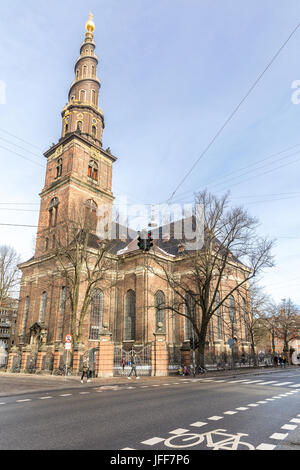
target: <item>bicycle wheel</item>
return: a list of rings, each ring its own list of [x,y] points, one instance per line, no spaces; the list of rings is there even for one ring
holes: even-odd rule
[[[179,448],[192,447],[199,444],[204,441],[204,436],[200,434],[192,433],[184,433],[186,434],[181,434],[173,436],[167,439],[164,443],[167,447],[175,448]],[[186,444],[182,444],[182,442],[189,441],[194,440],[192,439],[196,439],[197,440],[193,443],[189,442]],[[186,437],[189,436],[191,437]]]

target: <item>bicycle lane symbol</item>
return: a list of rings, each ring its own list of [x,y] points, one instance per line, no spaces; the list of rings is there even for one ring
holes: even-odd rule
[[[208,448],[212,448],[212,450],[238,450],[239,448],[246,447],[247,450],[254,450],[255,448],[252,444],[239,440],[244,436],[248,436],[248,434],[241,433],[233,434],[226,433],[226,429],[216,429],[211,431],[201,434],[190,432],[181,433],[171,437],[165,440],[164,443],[167,447],[176,448],[188,448],[193,447],[202,443],[206,439],[206,445]],[[221,436],[221,440],[216,440],[217,436]]]

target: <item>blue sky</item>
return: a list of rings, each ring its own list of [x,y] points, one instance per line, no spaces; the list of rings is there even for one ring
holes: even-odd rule
[[[144,0],[50,1],[14,0],[1,4],[0,27],[0,83],[6,84],[6,101],[0,107],[0,223],[37,225],[40,193],[44,183],[45,158],[41,154],[60,137],[61,125],[60,113],[67,100],[67,93],[74,76],[74,65],[85,33],[84,25],[90,11],[94,13],[96,50],[100,62],[98,72],[102,85],[99,103],[105,114],[104,148],[109,146],[118,159],[114,167],[113,190],[116,195],[128,194],[130,202],[153,202],[166,201],[182,178],[297,24],[300,17],[300,1],[234,0],[163,0],[152,2]],[[278,239],[275,251],[276,267],[263,275],[262,283],[277,302],[288,297],[300,305],[300,260],[299,181],[300,159],[300,106],[292,103],[292,82],[300,78],[300,27],[235,116],[176,194],[174,201],[191,201],[195,190],[206,188],[219,195],[231,189],[232,204],[242,204],[260,220],[259,233]],[[0,227],[0,244],[11,244],[25,260],[32,255],[35,228]]]

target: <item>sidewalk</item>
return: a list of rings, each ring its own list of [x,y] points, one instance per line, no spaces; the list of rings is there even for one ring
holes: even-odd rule
[[[79,388],[83,386],[80,382],[80,376],[63,376],[35,374],[0,372],[0,396],[4,396],[50,390],[70,388]],[[130,382],[127,377],[127,373],[123,376],[119,376],[108,378],[93,378],[90,383],[89,386],[114,385],[128,385],[133,383],[146,384],[150,382],[154,384],[157,383],[165,383],[187,379],[192,379],[194,376],[181,376],[175,375],[163,377],[159,377],[141,376],[137,382],[134,376]],[[273,367],[261,368],[249,368],[221,371],[209,371],[204,374],[196,375],[196,378],[211,378],[226,377],[233,378],[242,375],[256,375],[289,370],[299,370],[299,366],[288,366],[285,368]]]

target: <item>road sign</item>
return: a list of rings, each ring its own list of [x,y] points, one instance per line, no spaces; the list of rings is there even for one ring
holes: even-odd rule
[[[72,335],[71,334],[67,334],[65,337],[65,342],[67,343],[71,343],[72,341]]]
[[[231,347],[229,348],[233,348],[235,341],[233,338],[229,338],[227,342],[227,344]]]
[[[65,349],[67,350],[71,350],[71,346],[72,347],[71,343],[65,343]]]

